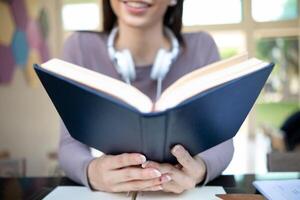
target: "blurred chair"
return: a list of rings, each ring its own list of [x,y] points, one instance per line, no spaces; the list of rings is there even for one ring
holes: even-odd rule
[[[272,152],[268,154],[267,155],[267,167],[268,171],[273,172],[300,172],[300,152]]]
[[[300,115],[300,111],[294,113],[287,118],[279,130],[273,127],[263,124],[262,123],[260,127],[262,128],[264,134],[270,139],[271,147],[271,152],[267,154],[267,167],[268,171],[275,172],[300,172]]]
[[[48,162],[47,167],[48,165],[47,173],[48,171],[48,176],[53,177],[60,177],[64,176],[64,172],[63,171],[60,167],[58,161],[58,153],[56,151],[52,151],[47,154]]]
[[[284,139],[284,134],[282,130],[278,129],[275,128],[269,125],[265,124],[260,124],[260,128],[262,129],[263,134],[269,138],[270,140],[271,147],[272,151],[279,152],[285,152],[286,150],[286,145]]]
[[[8,159],[10,157],[10,153],[7,151],[0,151],[0,160],[3,159]]]
[[[267,154],[267,168],[269,172],[293,172],[300,171],[300,151],[287,151],[286,143],[284,139],[284,134],[281,130],[277,129],[267,126],[263,125],[265,126],[261,126],[264,133],[268,138],[269,136],[271,147],[271,152]]]
[[[26,160],[24,159],[11,159],[10,157],[10,153],[7,151],[0,151],[0,177],[20,177],[25,176],[26,170]]]

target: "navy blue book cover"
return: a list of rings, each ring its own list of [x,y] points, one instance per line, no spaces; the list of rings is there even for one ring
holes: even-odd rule
[[[72,137],[81,142],[89,146],[97,149],[107,154],[115,154],[137,152],[144,154],[148,160],[163,162],[175,163],[176,159],[171,155],[170,150],[175,144],[182,144],[193,156],[234,137],[250,111],[264,85],[274,66],[273,64],[267,64],[269,65],[262,69],[208,90],[197,95],[183,102],[175,107],[161,112],[149,113],[141,113],[136,109],[108,95],[85,86],[48,71],[37,65],[33,66],[44,87]]]

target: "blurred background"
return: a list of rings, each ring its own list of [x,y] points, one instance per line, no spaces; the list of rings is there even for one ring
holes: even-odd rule
[[[60,57],[62,47],[65,39],[73,32],[77,30],[87,30],[100,31],[102,22],[102,0],[0,0],[0,176],[57,176],[61,174],[57,161],[57,150],[59,138],[59,117],[48,97],[33,71],[32,63],[41,63],[53,57]],[[223,59],[230,57],[244,51],[248,51],[251,56],[255,56],[261,59],[275,62],[276,66],[254,107],[234,140],[235,148],[235,154],[230,166],[226,169],[225,174],[264,173],[271,170],[268,161],[268,155],[273,152],[286,152],[284,144],[284,134],[281,128],[288,116],[300,109],[300,18],[300,0],[185,0],[183,18],[184,32],[205,31],[209,32],[215,39]]]

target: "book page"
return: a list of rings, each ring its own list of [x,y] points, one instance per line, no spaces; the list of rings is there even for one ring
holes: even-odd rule
[[[202,67],[187,74],[180,78],[168,87],[163,93],[166,93],[171,92],[182,85],[183,84],[201,76],[206,76],[204,75],[219,71],[226,68],[236,65],[247,60],[248,58],[248,53],[246,52],[240,54],[227,59],[212,63],[212,64]]]
[[[51,59],[51,60],[41,65],[41,67],[49,71],[81,84],[89,87],[96,90],[103,92],[124,102],[134,107],[140,111],[146,113],[151,112],[153,105],[152,101],[147,96],[137,89],[123,82],[110,77],[76,65],[57,59]]]
[[[299,179],[297,180],[280,180],[260,181],[254,181],[253,184],[267,199],[274,200],[299,200],[300,198],[300,181]]]
[[[226,194],[226,193],[223,188],[224,187],[214,186],[206,186],[202,187],[198,187],[184,192],[185,193],[180,194],[176,194],[160,192],[140,192],[136,199],[139,200],[189,200],[218,200],[220,199],[214,195],[219,194]]]
[[[43,199],[46,200],[60,200],[58,199],[67,200],[84,200],[82,199],[93,200],[131,200],[131,196],[127,196],[127,193],[110,193],[95,191],[93,191],[86,187],[80,186],[58,186]]]
[[[157,102],[155,106],[156,111],[166,110],[167,109],[175,106],[187,99],[209,89],[225,83],[238,78],[244,75],[251,73],[260,69],[268,65],[269,64],[254,58],[253,58],[239,64],[234,65],[212,73],[209,73],[204,76],[200,74],[192,79],[179,85],[178,85],[176,89],[167,91],[162,94],[160,98]]]

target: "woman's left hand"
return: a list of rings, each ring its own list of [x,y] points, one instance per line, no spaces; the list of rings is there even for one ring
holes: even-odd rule
[[[144,168],[154,168],[158,170],[163,174],[167,175],[171,180],[166,183],[162,184],[163,191],[176,193],[178,194],[184,191],[195,187],[196,185],[204,180],[206,173],[206,166],[203,160],[198,156],[192,157],[189,153],[184,147],[180,145],[176,145],[171,151],[171,152],[176,158],[179,164],[174,166],[170,164],[164,163],[159,163],[151,161],[146,162],[141,166]]]

